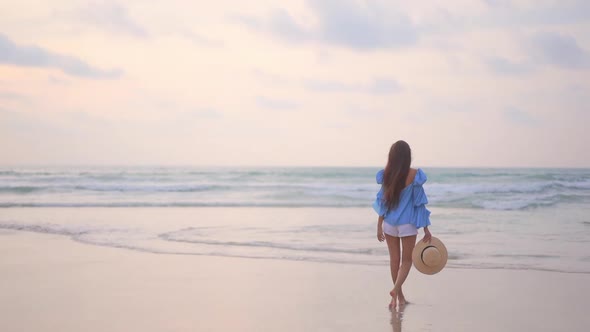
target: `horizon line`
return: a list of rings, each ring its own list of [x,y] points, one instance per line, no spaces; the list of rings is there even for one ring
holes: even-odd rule
[[[209,165],[187,164],[177,163],[179,164],[159,164],[147,163],[125,164],[119,164],[99,163],[95,164],[75,163],[68,164],[66,163],[53,163],[43,164],[23,163],[21,164],[0,164],[0,168],[41,167],[131,167],[149,167],[172,168],[262,168],[383,168],[385,165],[294,165],[286,165],[282,164],[274,165]],[[421,168],[456,169],[590,169],[590,165],[586,166],[558,166],[554,165],[548,166],[528,166],[524,165],[508,166],[497,165],[493,166],[442,166],[440,165],[436,166],[420,165],[413,167]]]

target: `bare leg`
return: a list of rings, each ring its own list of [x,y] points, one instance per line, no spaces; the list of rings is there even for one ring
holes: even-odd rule
[[[396,278],[395,286],[393,292],[399,296],[401,295],[400,300],[400,304],[405,304],[406,302],[402,292],[402,286],[406,279],[408,275],[412,265],[412,252],[415,245],[416,235],[410,236],[401,238],[402,248],[401,266],[398,271],[398,274]]]
[[[402,306],[408,303],[410,303],[405,299],[405,295],[404,295],[401,287],[400,285],[400,290],[396,293],[398,301],[399,306]]]
[[[390,268],[392,280],[395,288],[396,280],[398,276],[400,265],[400,238],[392,236],[385,234],[387,244],[390,258]],[[390,304],[390,307],[396,307],[396,295],[393,291],[389,294],[393,297]]]

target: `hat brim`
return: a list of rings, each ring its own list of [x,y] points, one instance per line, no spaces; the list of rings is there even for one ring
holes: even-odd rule
[[[426,243],[420,240],[415,246],[412,253],[412,257],[413,263],[415,267],[419,272],[429,275],[435,274],[441,271],[445,266],[447,262],[448,258],[448,253],[446,248],[442,242],[437,237],[432,237],[430,242]],[[430,247],[434,247],[438,250],[441,255],[441,259],[439,263],[435,266],[429,266],[424,263],[422,259],[422,254],[425,249]]]

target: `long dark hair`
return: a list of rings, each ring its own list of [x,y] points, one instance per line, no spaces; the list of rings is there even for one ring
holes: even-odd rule
[[[388,161],[384,171],[383,186],[384,199],[389,209],[396,208],[399,203],[401,192],[405,187],[405,183],[410,170],[411,158],[411,150],[409,144],[402,140],[399,140],[392,145],[389,152]]]

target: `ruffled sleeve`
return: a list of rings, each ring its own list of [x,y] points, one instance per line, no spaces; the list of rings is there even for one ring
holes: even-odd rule
[[[383,203],[383,199],[382,197],[383,195],[381,189],[378,193],[376,198],[373,204],[373,208],[378,215],[381,216],[385,216],[386,212],[387,214],[387,209]]]
[[[378,171],[376,175],[376,180],[377,184],[383,184],[384,172],[383,168],[382,170]]]
[[[373,208],[378,215],[381,216],[385,216],[387,209],[384,205],[383,202],[383,193],[382,189],[380,189],[373,204]],[[384,170],[380,170],[376,175],[376,180],[377,184],[382,184],[383,182],[383,178]]]
[[[425,205],[428,204],[428,200],[426,194],[424,190],[423,185],[427,180],[426,174],[419,168],[418,170],[413,183],[413,203],[415,210],[415,217],[416,227],[420,228],[428,226],[431,224],[429,218],[430,212]]]

